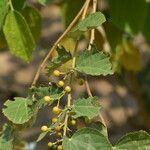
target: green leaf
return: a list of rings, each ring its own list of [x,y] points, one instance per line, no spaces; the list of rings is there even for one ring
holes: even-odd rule
[[[39,3],[43,5],[45,5],[49,4],[55,0],[38,0]]]
[[[0,0],[0,31],[2,26],[3,25],[5,16],[8,10],[8,4],[7,6],[8,1],[6,0]]]
[[[0,34],[0,48],[4,48],[8,45],[7,44],[3,31],[1,29]]]
[[[42,23],[41,21],[41,17],[37,9],[32,7],[25,7],[21,12],[21,13],[24,17],[28,25],[33,36],[35,41],[37,42],[39,39],[41,32]]]
[[[97,130],[90,128],[84,128],[82,129],[77,131],[71,138],[65,137],[64,136],[63,144],[63,148],[66,150],[87,150],[87,148],[90,150],[101,150],[99,149],[108,150],[131,150],[135,149],[142,150],[149,150],[150,148],[150,135],[144,131],[141,131],[130,133],[125,136],[113,147],[108,140],[108,138],[106,137]]]
[[[92,128],[96,130],[102,134],[106,137],[108,137],[108,135],[107,128],[100,122],[94,122],[87,127]]]
[[[73,112],[76,114],[72,117],[76,118],[80,117],[85,116],[91,119],[92,118],[98,115],[99,114],[100,106],[99,102],[97,97],[90,97],[86,99],[84,98],[75,100],[73,105],[72,108],[72,112]]]
[[[11,134],[12,130],[10,125],[5,124],[3,127],[3,128],[0,138],[0,150],[12,150],[13,146],[12,141],[13,141],[13,137],[12,139]]]
[[[40,99],[41,99],[45,96],[50,96],[52,100],[56,100],[61,98],[63,96],[64,92],[63,93],[63,88],[58,87],[55,83],[50,83],[53,85],[46,87],[41,87],[43,86],[39,87],[34,87],[30,90],[32,90],[32,94],[33,93]]]
[[[124,40],[122,44],[121,43],[119,47],[118,47],[120,50],[120,62],[125,69],[131,71],[135,71],[135,72],[140,70],[141,68],[141,59],[140,50],[136,47],[133,45],[132,41]]]
[[[65,27],[67,27],[71,22],[81,8],[84,2],[84,0],[63,0],[61,7],[61,13],[62,17]]]
[[[119,28],[124,31],[131,32],[135,33],[140,31],[142,28],[145,21],[146,15],[147,17],[147,12],[148,6],[144,0],[123,0],[125,1],[117,0],[108,0],[109,4],[110,10],[111,19],[114,25],[115,25]]]
[[[29,27],[26,22],[22,15],[19,12],[15,11],[11,11],[7,14],[5,22],[3,29],[5,37],[11,52],[16,56],[17,56],[28,62],[31,58],[32,54],[33,49],[34,51],[35,45],[34,39],[30,31]]]
[[[112,69],[112,65],[109,60],[110,59],[109,56],[108,56],[102,52],[98,52],[96,48],[93,45],[90,51],[87,51],[89,50],[84,51],[81,55],[77,57],[75,70],[80,71],[78,72],[84,73],[90,75],[105,75],[103,76],[110,74],[114,73],[113,72]]]
[[[29,99],[24,98],[20,97],[16,97],[14,101],[7,100],[4,104],[5,107],[6,105],[6,108],[3,108],[3,114],[11,121],[15,124],[22,124],[27,122],[32,116],[32,110],[30,106],[32,105],[32,101]]]
[[[83,20],[79,22],[77,26],[74,28],[72,32],[79,31],[85,32],[86,31],[89,29],[96,28],[106,21],[105,16],[100,12],[95,12],[97,13],[93,13],[88,16]]]
[[[116,26],[111,23],[113,22],[108,22],[104,24],[104,26],[106,34],[107,39],[111,47],[112,52],[115,52],[116,50],[117,45],[121,43],[122,41],[123,34],[124,32],[116,27]]]
[[[66,50],[62,45],[61,47],[57,47],[56,52],[57,50],[58,56],[58,57],[52,59],[52,60],[49,66],[47,67],[49,75],[53,70],[54,70],[59,67],[63,64],[70,60],[72,57],[71,53]]]
[[[25,4],[25,1],[27,0],[11,0],[12,2],[13,8],[16,10],[20,11],[22,8],[23,10],[23,8]]]
[[[142,30],[143,34],[145,37],[147,41],[147,43],[148,41],[150,45],[150,4],[148,4],[148,11],[146,19]]]
[[[76,132],[71,138],[65,137],[64,136],[63,144],[63,148],[66,150],[101,150],[99,149],[108,150],[112,150],[111,145],[105,136],[96,130],[95,130],[91,128],[86,128],[82,129]]]
[[[114,148],[114,149],[119,150],[131,150],[135,149],[142,150],[149,150],[150,148],[150,135],[144,131],[137,131],[139,132],[130,133],[125,136],[118,141],[118,142]]]

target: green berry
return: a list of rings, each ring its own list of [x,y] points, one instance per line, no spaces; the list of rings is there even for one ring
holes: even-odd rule
[[[60,76],[60,72],[58,70],[54,70],[53,75],[57,77]]]
[[[57,150],[63,150],[63,146],[61,145],[60,144],[57,148]]]
[[[76,119],[75,121],[74,119],[70,121],[71,126],[72,125],[76,125]]]
[[[49,128],[46,126],[42,126],[41,129],[42,132],[44,132],[48,131]]]
[[[58,84],[61,88],[62,87],[64,86],[64,81],[59,81]]]
[[[62,126],[59,125],[55,126],[55,130],[58,131],[62,130],[61,129],[61,127]]]
[[[61,110],[59,107],[55,106],[55,108],[54,106],[52,110],[54,114],[58,114],[62,111]]]
[[[65,89],[65,90],[67,93],[71,92],[71,87],[70,86],[66,86]]]
[[[44,98],[43,98],[45,102],[49,102],[51,100],[50,96],[44,96]]]
[[[53,143],[52,142],[48,142],[48,147],[52,147],[53,145]]]
[[[84,80],[81,78],[79,79],[77,80],[79,81],[77,81],[79,85],[83,85],[84,84]]]
[[[56,118],[52,118],[52,122],[55,123],[59,120]]]
[[[62,137],[62,133],[60,132],[58,132],[57,135],[58,137]]]

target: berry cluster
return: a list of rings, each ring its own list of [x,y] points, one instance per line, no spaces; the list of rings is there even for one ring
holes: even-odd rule
[[[52,111],[55,116],[55,117],[52,118],[51,121],[53,125],[53,126],[49,128],[50,127],[45,126],[45,125],[41,127],[41,131],[44,132],[50,132],[51,134],[55,134],[58,138],[56,139],[59,139],[55,142],[48,142],[48,147],[54,147],[58,150],[63,150],[62,142],[63,132],[64,134],[65,118],[61,119],[59,118],[63,115],[61,114],[68,114],[69,118],[67,121],[67,130],[69,131],[68,125],[70,125],[75,126],[76,124],[76,120],[72,118],[72,114],[70,112],[70,108],[67,108],[61,109],[59,105],[59,99],[57,105],[52,108]],[[64,80],[61,80],[57,82],[57,86],[60,87],[64,88],[65,93],[68,93],[68,95],[71,91],[71,87],[69,85],[65,86]],[[46,95],[46,96],[43,97],[44,101],[47,103],[51,101],[52,99],[51,97]],[[58,77],[61,75],[61,72],[57,70],[56,70],[53,72],[53,76]]]

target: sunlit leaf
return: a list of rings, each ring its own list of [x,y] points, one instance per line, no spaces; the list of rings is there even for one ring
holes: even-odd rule
[[[7,6],[8,1],[6,0],[0,0],[0,31],[2,26],[3,25],[5,16],[8,10],[8,4]]]
[[[112,66],[109,59],[110,59],[109,56],[108,56],[102,52],[100,52],[95,48],[97,47],[93,46],[92,47],[90,51],[86,50],[79,56],[77,57],[75,70],[79,71],[79,72],[91,75],[105,75],[103,76],[110,74],[112,74],[113,73],[112,68]]]
[[[85,99],[87,98],[83,98],[75,100],[72,107],[72,112],[73,112],[76,114],[72,117],[76,118],[84,116],[85,118],[85,116],[91,119],[92,118],[98,115],[99,114],[100,106],[99,102],[97,97],[88,97],[90,98]]]
[[[86,128],[82,129],[78,131],[70,138],[64,137],[63,144],[63,148],[66,150],[88,150],[86,149],[93,150],[101,150],[99,149],[108,150],[112,150],[111,144],[109,142],[105,136],[96,130],[91,128]]]
[[[29,27],[26,22],[22,15],[19,12],[15,11],[11,11],[7,14],[5,22],[3,29],[5,37],[11,52],[13,54],[16,56],[17,56],[28,62],[29,62],[30,58],[31,60],[32,53],[35,47],[35,44],[34,39],[29,28]]]
[[[101,12],[97,12],[95,13],[89,14],[89,16],[88,16],[84,19],[80,21],[79,22],[75,27],[72,32],[79,31],[85,32],[86,31],[89,29],[96,28],[106,21],[105,17]]]
[[[32,116],[31,113],[32,115],[32,111],[30,106],[32,105],[32,100],[20,97],[16,97],[14,101],[7,100],[4,104],[4,106],[7,108],[3,108],[3,114],[11,121],[15,124],[22,124],[28,121]]]

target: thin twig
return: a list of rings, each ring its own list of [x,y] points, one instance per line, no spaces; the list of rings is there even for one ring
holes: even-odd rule
[[[90,0],[87,0],[86,3],[85,7],[83,11],[83,13],[81,19],[81,20],[85,19],[89,6]]]
[[[63,135],[64,136],[66,136],[68,124],[68,121],[69,115],[67,111],[66,114],[65,118],[63,132],[64,130]],[[67,107],[69,108],[71,104],[71,94],[69,92],[67,100]]]
[[[93,96],[91,92],[89,84],[86,78],[85,83],[85,85],[88,95],[92,97]]]
[[[89,51],[91,48],[91,44],[93,44],[95,39],[95,29],[92,29],[90,35],[90,40],[88,48]],[[95,13],[96,11],[97,4],[97,0],[93,0],[93,7],[92,12]]]
[[[73,20],[67,28],[63,33],[54,44],[47,55],[46,56],[39,67],[38,68],[32,83],[32,86],[36,86],[35,85],[39,77],[41,70],[44,69],[45,66],[48,60],[51,56],[51,55],[59,43],[66,35],[72,28],[76,22],[78,20],[84,9],[87,5],[87,3],[91,0],[86,0],[86,1],[81,9]]]
[[[88,94],[88,95],[92,97],[93,96],[90,88],[89,83],[87,79],[85,79],[85,84],[86,90]],[[99,113],[99,114],[100,119],[102,123],[106,128],[106,123],[101,113]]]

